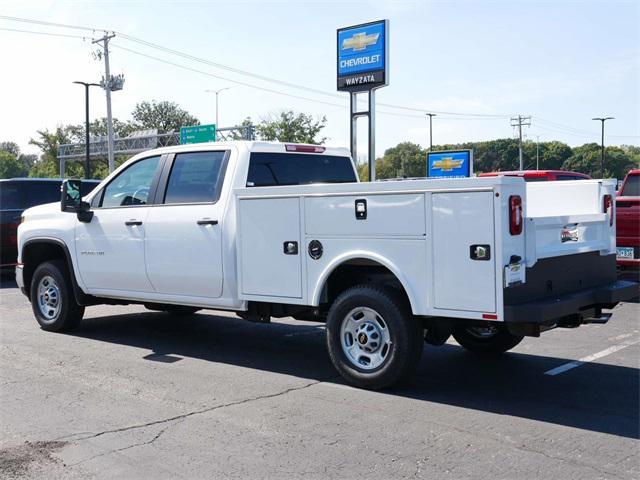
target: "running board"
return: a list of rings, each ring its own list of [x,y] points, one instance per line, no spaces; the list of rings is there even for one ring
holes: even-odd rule
[[[584,324],[604,324],[608,322],[612,315],[611,313],[601,313],[598,317],[586,318],[582,320],[583,325]]]

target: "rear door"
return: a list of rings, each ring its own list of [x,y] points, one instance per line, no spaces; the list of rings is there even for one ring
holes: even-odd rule
[[[493,192],[448,192],[432,194],[433,230],[433,256],[434,260],[433,279],[435,308],[440,309],[483,312],[496,312],[496,304],[494,217]]]
[[[147,273],[155,291],[162,294],[212,298],[221,297],[223,289],[222,237],[224,205],[220,198],[230,151],[225,149],[215,151],[187,152],[173,155],[165,165],[156,199],[157,206],[149,210],[146,222],[145,252]]]

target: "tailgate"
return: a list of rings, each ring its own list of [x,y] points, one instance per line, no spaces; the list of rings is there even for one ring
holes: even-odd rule
[[[610,220],[614,210],[613,205],[608,213],[604,213],[604,196],[609,195],[615,201],[615,180],[582,180],[556,182],[530,183],[526,184],[525,221],[526,266],[532,266],[540,259],[591,252],[598,252],[602,255],[615,254],[615,223]]]

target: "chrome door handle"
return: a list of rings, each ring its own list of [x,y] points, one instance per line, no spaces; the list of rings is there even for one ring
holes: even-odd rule
[[[217,220],[205,219],[200,219],[202,220],[198,220],[197,223],[199,225],[217,225],[218,223],[218,221]]]
[[[142,221],[134,220],[128,220],[130,221],[125,221],[125,225],[128,226],[138,226],[142,225],[143,222]]]

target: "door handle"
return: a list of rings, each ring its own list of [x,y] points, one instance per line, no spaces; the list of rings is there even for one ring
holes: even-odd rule
[[[490,245],[483,244],[470,245],[470,258],[473,260],[477,260],[486,261],[491,259],[491,249]]]
[[[205,219],[200,219],[202,220],[198,220],[197,223],[199,225],[217,225],[218,223],[218,221],[217,220]]]
[[[125,221],[125,225],[128,226],[138,226],[142,225],[143,222],[142,221],[134,220],[128,220],[130,221]]]

